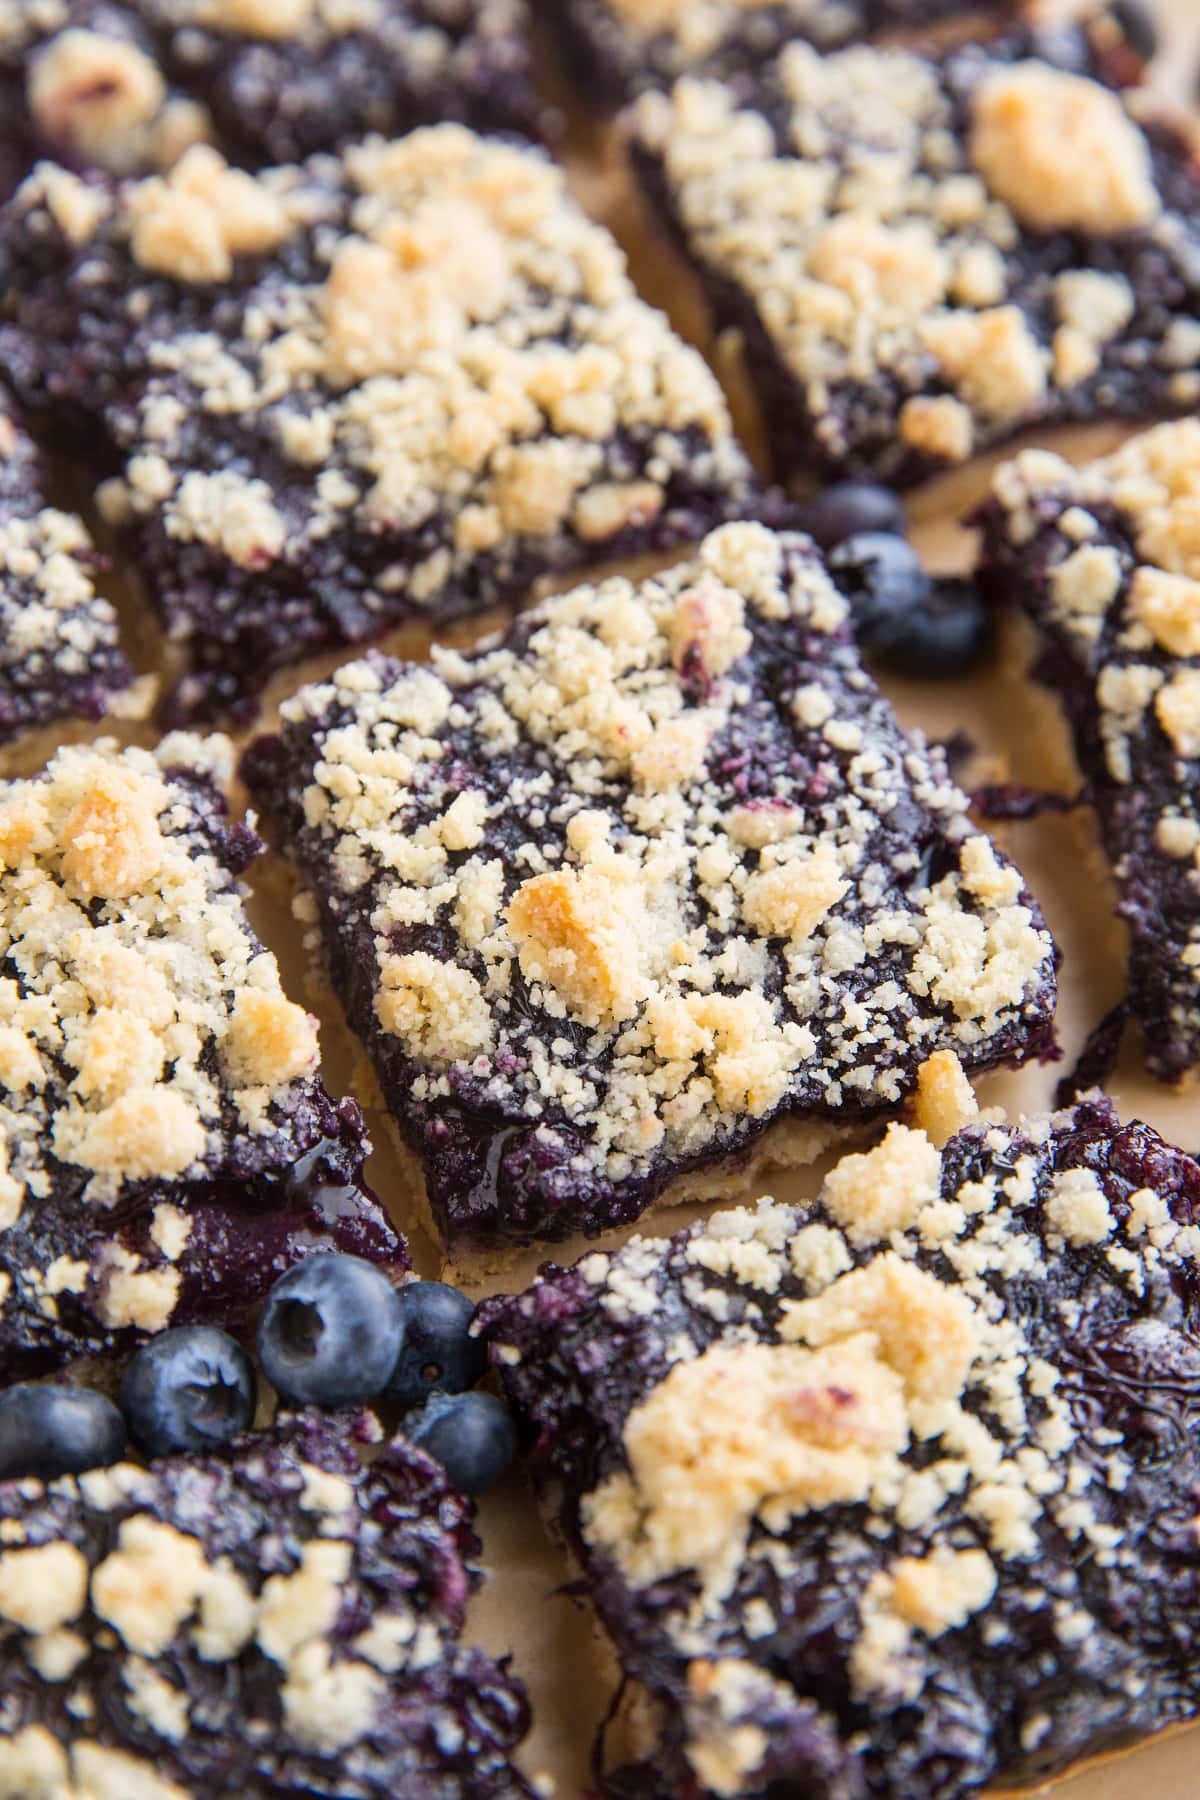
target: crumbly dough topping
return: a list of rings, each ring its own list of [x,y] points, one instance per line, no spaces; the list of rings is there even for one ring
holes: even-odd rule
[[[584,1410],[592,1377],[605,1394],[597,1438],[582,1461],[566,1463],[569,1511],[609,1599],[617,1572],[636,1599],[604,1608],[620,1647],[665,1672],[676,1655],[686,1676],[689,1758],[717,1792],[738,1793],[761,1760],[774,1711],[767,1686],[788,1668],[796,1592],[829,1602],[831,1622],[845,1604],[857,1608],[857,1635],[836,1626],[847,1692],[839,1705],[837,1661],[827,1664],[829,1704],[845,1723],[851,1701],[888,1717],[946,1676],[945,1639],[970,1631],[969,1657],[1003,1654],[1012,1612],[1045,1609],[1047,1635],[1067,1653],[1091,1631],[1106,1630],[1106,1601],[1038,1549],[1066,1538],[1077,1561],[1136,1583],[1141,1559],[1121,1528],[1122,1501],[1139,1453],[1079,1375],[1090,1343],[1084,1311],[1104,1283],[1116,1292],[1097,1339],[1159,1328],[1159,1306],[1178,1319],[1168,1295],[1200,1247],[1200,1233],[1152,1189],[1136,1191],[1097,1151],[1121,1128],[1067,1114],[1004,1126],[978,1121],[950,1140],[923,1201],[884,1243],[853,1238],[845,1189],[872,1205],[856,1157],[836,1168],[815,1204],[793,1207],[770,1200],[718,1214],[669,1241],[641,1238],[541,1277],[526,1294],[495,1303],[484,1327],[536,1419],[541,1383],[579,1381]],[[559,1365],[538,1336],[549,1320],[564,1347]],[[599,1462],[595,1486],[573,1492],[569,1479]],[[615,1335],[621,1373],[608,1359]]]
[[[1152,1003],[1182,1043],[1200,1042],[1200,936],[1191,925],[1195,893],[1200,881],[1200,814],[1196,806],[1197,762],[1200,757],[1200,421],[1190,419],[1144,431],[1108,457],[1078,468],[1052,453],[1028,450],[998,471],[992,485],[1001,525],[1018,566],[1037,542],[1049,542],[1046,624],[1063,641],[1089,688],[1103,760],[1100,779],[1114,792],[1136,797],[1138,819],[1128,822],[1157,864],[1160,887],[1151,931],[1164,990]],[[1128,845],[1113,843],[1119,880],[1134,872],[1125,861]]]
[[[376,956],[376,1029],[405,1052],[415,1099],[433,1103],[470,1083],[498,1110],[562,1134],[613,1181],[650,1170],[664,1158],[713,1153],[781,1106],[835,1111],[897,1102],[914,1048],[956,1047],[965,1060],[986,1058],[993,1034],[1013,1027],[1050,978],[1050,940],[1025,901],[1020,877],[971,826],[939,757],[902,735],[857,662],[844,629],[844,604],[809,547],[745,523],[711,534],[695,560],[636,585],[619,577],[543,603],[499,646],[468,658],[436,651],[432,670],[367,658],[283,707],[302,791],[301,857],[321,870],[342,934],[348,913]],[[933,881],[920,879],[910,833],[889,837],[887,823],[900,805],[917,808],[951,863]],[[748,792],[737,728],[749,718],[766,786]],[[778,658],[779,633],[814,659]],[[820,770],[820,800],[808,797],[808,769]],[[920,1158],[904,1179],[923,1180]]]
[[[757,80],[751,107],[735,85],[691,77],[639,99],[632,113],[636,141],[662,171],[674,211],[698,262],[746,296],[779,357],[799,384],[824,450],[844,453],[846,424],[829,404],[840,390],[896,392],[896,415],[877,423],[911,449],[941,461],[962,461],[984,443],[1045,412],[1095,376],[1133,318],[1133,294],[1107,241],[1131,231],[1170,255],[1186,233],[1157,190],[1147,136],[1123,98],[1090,78],[1032,59],[1014,63],[960,50],[939,63],[902,50],[855,46],[827,56],[792,41]],[[1150,347],[1154,362],[1184,402],[1200,391],[1200,347],[1174,336]],[[1071,261],[1051,280],[1031,262],[1040,235],[1069,232]]]
[[[210,146],[194,146],[168,176],[123,185],[85,239],[130,260],[134,302],[146,275],[170,277],[174,296],[151,312],[146,356],[152,373],[122,434],[129,451],[122,480],[106,485],[101,498],[110,519],[151,518],[183,545],[199,544],[255,574],[321,554],[332,535],[358,531],[373,582],[361,603],[368,614],[433,606],[484,568],[499,582],[530,565],[552,566],[663,514],[678,482],[746,500],[752,481],[716,379],[661,315],[637,298],[616,242],[578,209],[546,156],[443,125],[255,177],[227,166]],[[43,167],[21,190],[26,208],[65,212],[79,232],[88,225]],[[206,329],[209,286],[221,311],[221,329]]]
[[[227,767],[227,745],[175,737],[164,740],[156,755],[108,745],[61,751],[41,777],[0,785],[0,1203],[0,1228],[10,1228],[50,1193],[57,1165],[73,1165],[85,1173],[82,1204],[103,1209],[131,1183],[188,1176],[219,1167],[237,1132],[271,1133],[273,1107],[286,1098],[291,1083],[316,1071],[315,1021],[281,994],[275,960],[250,933],[237,885],[214,857],[182,770],[204,776]],[[116,1258],[106,1298],[111,1323],[166,1323],[179,1285],[175,1270],[141,1272]],[[163,1242],[179,1243],[175,1221],[163,1218]]]

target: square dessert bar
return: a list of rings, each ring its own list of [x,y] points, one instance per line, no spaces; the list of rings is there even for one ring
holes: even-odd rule
[[[259,167],[333,149],[375,130],[395,135],[425,123],[456,119],[485,130],[536,130],[540,114],[531,81],[528,21],[523,0],[7,0],[0,26],[0,129],[15,167],[44,155],[76,170],[95,166],[121,175],[167,168],[195,142],[214,141],[235,161]]]
[[[979,18],[1019,12],[1021,0],[985,0],[965,8],[960,0],[765,0],[600,0],[536,0],[536,10],[547,18],[560,40],[571,69],[584,85],[584,98],[612,103],[641,88],[669,84],[681,75],[699,73],[732,83],[756,72],[789,42],[801,38],[826,51],[879,30],[928,26],[964,10]]]
[[[1073,1761],[1192,1715],[1200,1705],[1193,1645],[1200,1578],[1198,1398],[1200,1394],[1199,1165],[1142,1124],[1121,1124],[1105,1100],[1045,1119],[967,1124],[938,1151],[926,1132],[895,1124],[876,1150],[844,1159],[811,1206],[759,1205],[723,1213],[667,1241],[639,1239],[543,1274],[526,1294],[484,1303],[484,1329],[533,1444],[533,1470],[641,1703],[645,1761],[611,1778],[611,1793],[654,1800],[803,1793],[807,1800],[956,1800],[983,1787],[1035,1785]],[[935,1068],[923,1099],[940,1127],[953,1122],[946,1067]]]
[[[251,178],[203,147],[189,152],[169,178],[102,188],[44,165],[20,191],[0,228],[14,256],[16,329],[4,338],[15,380],[55,411],[100,416],[123,471],[100,495],[110,518],[127,529],[133,555],[193,673],[176,698],[182,713],[236,703],[273,668],[323,644],[359,641],[400,619],[470,613],[523,593],[538,576],[687,539],[761,504],[715,377],[659,314],[637,299],[616,241],[579,211],[547,158],[446,125]]]
[[[630,114],[634,154],[644,184],[702,274],[718,323],[738,329],[780,473],[872,474],[902,486],[969,457],[1026,426],[1118,416],[1150,417],[1187,411],[1200,395],[1200,172],[1192,138],[1139,91],[1107,86],[1106,20],[1091,27],[1028,32],[927,57],[896,48],[853,47],[824,58],[804,43],[788,44],[747,89],[687,77],[667,93],[643,95]]]
[[[116,616],[109,602],[97,592],[93,580],[97,558],[83,520],[47,504],[38,455],[30,438],[0,404],[0,747],[31,727],[68,717],[94,719],[101,717],[116,692],[127,685],[132,675],[119,650]]]
[[[154,754],[106,746],[63,750],[40,777],[0,784],[0,1383],[55,1367],[74,1355],[123,1347],[140,1334],[191,1320],[240,1322],[287,1264],[316,1248],[338,1248],[406,1269],[404,1246],[359,1178],[368,1146],[357,1107],[332,1101],[319,1079],[315,1020],[281,994],[277,966],[249,926],[237,877],[260,846],[250,829],[227,821],[218,779],[228,772],[228,744],[174,736]]]
[[[998,599],[1022,607],[1037,628],[1040,653],[1033,667],[1063,705],[1120,895],[1117,910],[1131,932],[1127,1001],[1143,1031],[1147,1063],[1162,1078],[1175,1079],[1200,1061],[1200,421],[1164,425],[1133,439],[1114,455],[1078,469],[1047,451],[1026,451],[999,471],[980,517],[984,532],[982,574]]]
[[[749,1179],[755,1156],[807,1161],[833,1132],[900,1103],[929,1052],[953,1046],[971,1067],[1020,1062],[1053,1049],[1055,949],[1021,877],[970,824],[941,752],[904,733],[857,658],[843,603],[810,540],[740,523],[711,534],[695,559],[636,585],[620,577],[577,589],[522,616],[503,641],[470,657],[437,651],[432,669],[371,657],[284,703],[282,734],[251,747],[245,774],[316,894],[336,986],[373,1055],[389,1107],[422,1173],[435,1226],[455,1252],[596,1232],[635,1218],[660,1197],[700,1198]]]
[[[529,1722],[524,1690],[504,1668],[458,1639],[477,1576],[469,1508],[432,1461],[398,1437],[365,1465],[358,1452],[384,1435],[370,1414],[290,1415],[214,1454],[164,1457],[147,1469],[127,1462],[76,1477],[0,1483],[0,1792],[17,1800],[80,1795],[96,1800],[457,1800],[531,1800],[531,1791],[509,1761]]]

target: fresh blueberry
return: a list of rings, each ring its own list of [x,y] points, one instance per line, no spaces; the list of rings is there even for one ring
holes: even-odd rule
[[[907,526],[903,503],[892,490],[874,483],[847,481],[834,484],[800,507],[798,523],[822,549],[828,550],[857,535],[868,533],[903,535]]]
[[[149,1458],[181,1452],[202,1452],[228,1442],[251,1424],[256,1404],[256,1378],[250,1358],[234,1338],[213,1326],[190,1326],[167,1330],[152,1338],[131,1357],[122,1379],[119,1398],[131,1434],[139,1449]]]
[[[269,1292],[258,1325],[257,1344],[263,1371],[285,1400],[333,1408],[371,1399],[382,1393],[398,1361],[405,1331],[399,1296],[386,1275],[372,1264],[352,1255],[321,1253],[309,1256],[285,1273]]]
[[[460,1289],[435,1281],[416,1281],[398,1290],[404,1325],[404,1336],[397,1364],[387,1388],[387,1397],[406,1410],[420,1406],[434,1390],[456,1395],[476,1385],[487,1368],[487,1352],[481,1341],[468,1334],[475,1312],[474,1304]]]
[[[925,680],[943,679],[967,673],[979,663],[991,643],[991,614],[975,586],[967,581],[943,578],[934,581],[928,599],[905,614],[895,614],[885,630],[876,631],[872,648],[885,667],[899,675]]]
[[[1129,48],[1140,63],[1150,63],[1158,52],[1158,30],[1150,11],[1142,0],[1111,0],[1109,13]]]
[[[47,1479],[113,1464],[124,1456],[127,1441],[126,1426],[116,1406],[99,1392],[75,1386],[26,1383],[11,1387],[0,1396],[0,1480],[29,1477]]]
[[[909,613],[924,605],[929,595],[931,582],[917,555],[906,539],[893,533],[871,531],[854,535],[832,550],[828,559],[832,576],[849,603],[859,641],[867,651],[882,646]]]
[[[475,1391],[455,1395],[433,1393],[422,1410],[407,1417],[404,1428],[411,1442],[442,1464],[451,1483],[465,1494],[477,1495],[492,1485],[510,1465],[516,1452],[515,1431],[509,1411],[502,1401],[487,1392]]]

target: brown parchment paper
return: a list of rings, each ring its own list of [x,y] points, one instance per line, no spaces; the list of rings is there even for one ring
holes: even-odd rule
[[[591,1786],[591,1744],[610,1697],[587,1607],[563,1592],[571,1572],[548,1538],[518,1472],[481,1505],[480,1524],[488,1581],[472,1612],[467,1634],[496,1654],[508,1654],[530,1690],[535,1720],[520,1761],[559,1800],[581,1800]],[[1070,1067],[1088,1031],[1120,996],[1125,953],[1124,931],[1112,917],[1113,890],[1086,811],[1001,829],[1001,834],[1037,894],[1064,955],[1059,1018],[1063,1065],[987,1077],[979,1085],[981,1101],[1017,1112],[1048,1107],[1061,1067]],[[996,776],[1070,790],[1074,777],[1071,755],[1053,704],[1024,678],[1025,647],[1015,630],[987,671],[946,687],[884,681],[903,720],[939,737],[967,728]],[[420,1273],[440,1274],[441,1258],[419,1227],[369,1065],[349,1031],[292,910],[293,888],[284,866],[269,852],[250,870],[254,923],[279,958],[287,990],[320,1018],[326,1078],[334,1092],[353,1092],[364,1106],[376,1148],[367,1172],[408,1234]],[[608,133],[573,116],[547,56],[545,82],[568,116],[564,155],[581,202],[622,238],[642,292],[671,313],[679,329],[707,351],[725,380],[743,435],[756,447],[756,419],[739,380],[735,345],[711,342],[703,309],[686,270],[652,233]],[[1052,1786],[1053,1800],[1200,1800],[1200,1724],[1076,1771]],[[954,523],[985,489],[994,458],[931,484],[911,500],[914,541],[931,566],[948,571],[967,565],[971,537]],[[1132,1033],[1110,1091],[1125,1115],[1138,1115],[1190,1150],[1200,1151],[1200,1099],[1196,1089],[1169,1090],[1145,1077]],[[1156,79],[1178,101],[1196,108],[1200,53],[1200,0],[1151,0],[1165,41]],[[125,646],[148,683],[170,670],[162,640],[129,571],[117,570],[107,583],[121,613]],[[1042,438],[1076,460],[1106,452],[1125,434],[1099,427]],[[345,659],[344,655],[312,660],[273,682],[259,728],[269,728],[278,700]],[[815,1193],[824,1164],[762,1181],[761,1190],[791,1201]],[[401,655],[426,655],[429,633],[411,626],[391,634],[384,647]],[[66,737],[112,735],[152,742],[150,726],[129,718]],[[2,759],[0,771],[35,767],[54,741],[44,736]],[[675,1230],[699,1209],[672,1209],[643,1222],[643,1231]],[[442,634],[460,645],[503,621],[494,616]],[[523,1285],[541,1258],[531,1254],[507,1272],[504,1286]],[[86,482],[74,471],[74,504],[86,506]],[[579,1246],[558,1248],[556,1258],[567,1261]]]

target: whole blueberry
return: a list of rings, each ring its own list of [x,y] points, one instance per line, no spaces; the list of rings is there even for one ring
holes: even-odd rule
[[[476,1311],[473,1303],[460,1289],[435,1281],[416,1281],[398,1290],[404,1325],[404,1336],[398,1360],[386,1390],[386,1396],[407,1410],[421,1405],[434,1390],[456,1395],[474,1386],[487,1369],[487,1352],[482,1342],[468,1333]]]
[[[385,1273],[365,1260],[346,1254],[317,1253],[295,1265],[274,1284],[263,1307],[256,1338],[264,1373],[284,1400],[333,1408],[375,1398],[385,1388],[399,1357],[405,1328],[398,1294]]]
[[[904,535],[906,525],[904,504],[892,490],[875,483],[847,481],[832,485],[800,507],[798,523],[822,549],[829,550],[856,535],[870,533]]]
[[[867,651],[882,647],[908,614],[924,604],[930,591],[930,580],[913,548],[901,535],[872,531],[855,535],[831,550],[828,560],[832,577],[849,603],[858,639]]]
[[[1159,50],[1158,29],[1150,10],[1142,0],[1112,0],[1108,10],[1126,43],[1139,62],[1147,63],[1153,60]]]
[[[477,1495],[492,1485],[510,1465],[516,1452],[516,1437],[511,1415],[504,1403],[488,1392],[474,1391],[455,1395],[433,1393],[422,1410],[406,1418],[405,1431],[411,1442],[442,1464],[451,1483],[467,1495]]]
[[[873,647],[883,665],[895,673],[918,679],[935,680],[966,674],[980,662],[990,645],[992,621],[989,610],[972,582],[943,578],[934,582],[926,602],[894,617],[885,631],[876,632]]]
[[[116,1406],[100,1393],[76,1386],[26,1383],[11,1387],[0,1395],[0,1479],[37,1477],[48,1479],[110,1465],[123,1457],[127,1442],[126,1424]]]
[[[169,1329],[152,1338],[131,1357],[121,1381],[120,1401],[131,1435],[139,1449],[150,1458],[181,1452],[203,1452],[228,1442],[251,1424],[256,1404],[256,1381],[253,1365],[240,1344],[226,1332],[206,1325]]]

